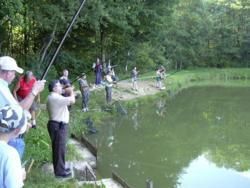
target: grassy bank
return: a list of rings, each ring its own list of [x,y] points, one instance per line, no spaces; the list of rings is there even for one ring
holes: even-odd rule
[[[185,88],[196,86],[212,86],[216,85],[228,87],[249,87],[250,83],[250,69],[195,69],[193,70],[187,70],[176,72],[170,72],[164,81],[165,82],[166,90],[164,90],[155,96],[149,96],[142,98],[123,102],[123,106],[132,106],[137,102],[144,102],[147,97],[153,98],[161,95],[167,97],[173,96]],[[40,167],[43,163],[51,161],[51,147],[46,125],[48,120],[47,113],[45,110],[40,110],[38,118],[38,128],[30,130],[26,137],[26,149],[25,160],[31,157],[36,160],[34,166],[32,169],[27,178],[26,187],[75,187],[75,182],[73,181],[65,183],[59,182],[54,178],[48,175],[41,173]],[[87,130],[86,125],[87,119],[90,119],[94,125],[100,123],[104,118],[108,118],[116,114],[116,110],[114,105],[108,107],[105,103],[105,93],[103,88],[99,90],[96,90],[91,93],[90,104],[90,111],[84,114],[81,110],[81,98],[77,99],[76,103],[72,108],[71,113],[70,132],[78,136],[85,134]],[[69,146],[68,151],[67,160],[80,158],[78,157],[73,146]],[[154,71],[140,76],[143,77],[155,76]]]
[[[166,86],[168,95],[174,95],[180,91],[185,88],[196,86],[214,86],[235,87],[249,87],[250,81],[250,69],[198,69],[194,70],[187,70],[181,71],[169,76],[165,81]]]
[[[164,82],[166,89],[156,95],[143,97],[128,101],[124,101],[122,105],[126,105],[129,107],[134,105],[139,102],[143,103],[147,99],[151,99],[158,98],[159,96],[171,98],[173,96],[184,89],[191,87],[202,86],[211,86],[234,87],[250,87],[250,69],[237,68],[219,69],[207,68],[205,69],[195,69],[178,71],[174,71],[168,72]],[[152,72],[146,75],[141,76],[143,81],[145,78],[154,77],[156,73]]]

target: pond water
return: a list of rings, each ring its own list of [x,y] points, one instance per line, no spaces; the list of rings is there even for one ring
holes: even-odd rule
[[[181,188],[243,188],[250,187],[250,88],[196,87],[184,90],[176,96],[169,100],[162,98],[139,103],[134,108],[128,109],[128,115],[124,116],[120,115],[99,125],[95,125],[99,131],[98,134],[88,136],[91,142],[98,146],[98,170],[101,177],[111,177],[111,171],[115,171],[129,183],[132,187],[139,188],[146,188],[146,180],[150,178],[153,182],[155,188],[170,188],[174,187]]]

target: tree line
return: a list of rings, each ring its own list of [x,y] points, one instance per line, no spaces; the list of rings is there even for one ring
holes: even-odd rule
[[[54,66],[57,72],[67,67],[74,74],[78,74],[83,70],[91,70],[92,63],[99,57],[106,63],[110,62],[117,65],[117,69],[123,70],[130,69],[135,65],[141,70],[145,71],[154,69],[159,65],[163,65],[170,69],[180,69],[192,67],[248,67],[250,62],[250,2],[246,0],[141,0],[87,0],[85,5],[78,19],[66,40],[56,60]],[[36,70],[39,76],[48,63],[81,1],[63,0],[0,0],[0,55],[10,55],[16,57],[22,66]]]

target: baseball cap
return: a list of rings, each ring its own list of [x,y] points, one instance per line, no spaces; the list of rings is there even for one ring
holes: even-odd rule
[[[14,105],[7,105],[1,108],[0,109],[0,132],[3,133],[8,133],[18,128],[21,128],[19,134],[23,134],[26,130],[28,124],[28,120],[32,117],[31,116],[29,112],[22,109],[22,107],[16,104]]]
[[[7,56],[3,56],[1,57],[0,58],[0,64],[1,70],[4,70],[15,71],[21,74],[23,73],[23,69],[17,66],[16,60],[11,57]]]

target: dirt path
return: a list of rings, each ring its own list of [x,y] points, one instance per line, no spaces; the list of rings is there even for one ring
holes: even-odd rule
[[[138,91],[132,90],[132,85],[131,80],[123,80],[119,82],[118,83],[116,87],[114,84],[113,89],[113,97],[111,97],[115,100],[128,100],[144,96],[149,95],[153,95],[161,91],[161,90],[155,87],[155,83],[156,84],[154,79],[150,80],[142,80],[137,82],[138,86]]]

